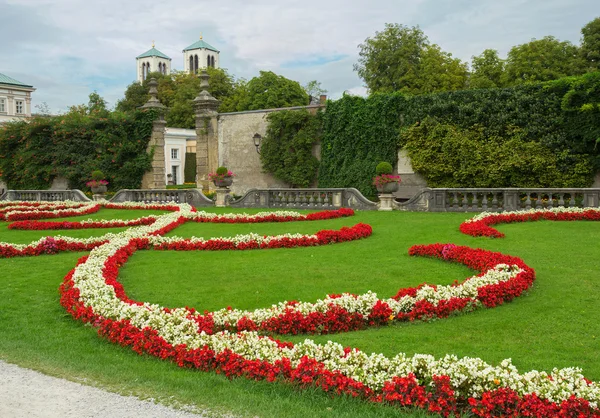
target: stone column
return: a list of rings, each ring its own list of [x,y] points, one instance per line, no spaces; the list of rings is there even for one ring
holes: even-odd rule
[[[166,110],[165,106],[161,104],[157,97],[157,81],[153,77],[149,82],[150,89],[149,93],[150,97],[147,103],[140,107],[143,109],[155,109],[158,113],[158,117],[153,123],[151,138],[148,145],[147,152],[149,153],[153,151],[152,169],[144,174],[142,181],[142,189],[166,189],[165,170],[165,132],[166,122],[164,118],[164,114]]]
[[[211,95],[207,90],[209,86],[207,72],[203,69],[201,76],[200,92],[194,100],[194,104],[196,124],[196,156],[197,168],[196,179],[197,187],[206,190],[212,188],[208,180],[208,174],[216,171],[218,164],[218,138],[217,125],[218,109],[220,102]]]

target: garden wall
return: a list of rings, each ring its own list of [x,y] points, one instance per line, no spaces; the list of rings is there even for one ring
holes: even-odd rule
[[[220,166],[225,166],[236,175],[234,182],[231,188],[233,193],[237,195],[242,195],[252,188],[284,188],[289,186],[284,182],[275,178],[271,175],[263,172],[260,156],[254,144],[253,136],[258,133],[261,137],[265,136],[268,123],[265,117],[270,113],[282,110],[305,109],[316,110],[322,106],[316,105],[296,107],[282,109],[272,109],[218,114],[218,162]],[[313,149],[313,154],[320,158],[320,144],[316,144]]]

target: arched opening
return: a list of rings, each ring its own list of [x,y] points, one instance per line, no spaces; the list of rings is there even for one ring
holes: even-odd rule
[[[198,70],[198,55],[195,55],[194,58],[194,67],[196,73]]]
[[[190,74],[192,74],[194,73],[193,56],[190,56],[189,59],[189,70]]]
[[[148,62],[146,63],[147,75],[151,72],[150,63]]]
[[[211,60],[210,59],[210,55],[207,55],[207,67],[210,67]]]
[[[143,82],[146,78],[146,66],[144,62],[142,65],[142,80]]]
[[[211,64],[210,66],[214,68],[215,66],[215,59],[214,55],[212,56],[211,57]]]

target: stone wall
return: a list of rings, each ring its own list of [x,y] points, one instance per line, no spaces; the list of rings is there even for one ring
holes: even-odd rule
[[[408,199],[418,194],[422,189],[427,187],[427,184],[424,178],[419,174],[414,172],[410,159],[405,150],[401,149],[398,152],[397,174],[401,176],[401,183],[398,191],[394,193],[394,197],[402,199]]]
[[[263,172],[259,154],[254,144],[253,136],[257,133],[263,137],[265,136],[268,124],[266,117],[269,113],[282,110],[307,109],[315,112],[321,105],[306,106],[281,109],[272,109],[252,111],[218,114],[218,164],[227,168],[236,174],[232,188],[232,192],[237,195],[244,195],[249,189],[256,188],[262,189],[269,188],[284,188],[290,186],[284,182],[275,178],[271,175]],[[320,144],[316,144],[312,153],[320,159]]]

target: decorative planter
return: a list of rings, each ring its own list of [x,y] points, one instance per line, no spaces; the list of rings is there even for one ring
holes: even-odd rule
[[[232,177],[226,177],[222,179],[215,179],[214,182],[215,186],[219,188],[226,187],[228,187],[232,185],[233,179]]]
[[[108,192],[107,191],[107,186],[105,185],[98,185],[100,186],[92,187],[91,188],[92,193],[96,194],[100,194]]]
[[[379,193],[392,193],[398,190],[399,184],[398,182],[389,182],[391,183],[386,183],[381,186],[376,187]]]

